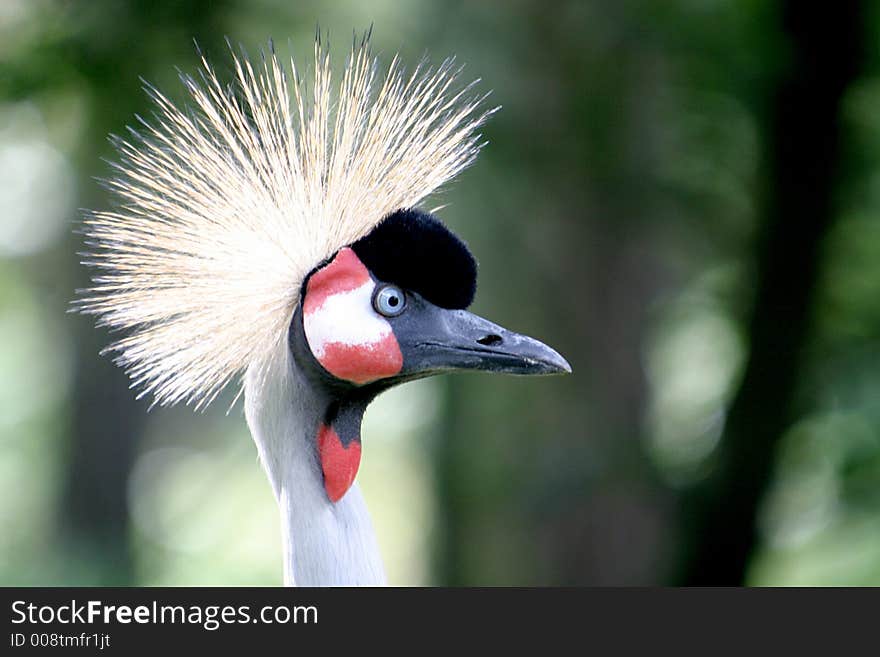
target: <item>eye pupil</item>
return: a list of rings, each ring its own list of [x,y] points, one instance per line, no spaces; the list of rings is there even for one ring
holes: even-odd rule
[[[395,307],[399,304],[399,300],[397,296],[390,296],[388,300],[388,302],[391,307]]]

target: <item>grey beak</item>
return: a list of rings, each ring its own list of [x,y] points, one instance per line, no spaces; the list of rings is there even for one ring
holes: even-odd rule
[[[395,326],[395,333],[401,345],[404,357],[404,375],[420,375],[453,370],[475,370],[522,375],[548,375],[572,372],[569,363],[555,350],[533,338],[513,332],[465,310],[451,310],[440,308],[420,299],[422,308],[410,314],[405,326]]]

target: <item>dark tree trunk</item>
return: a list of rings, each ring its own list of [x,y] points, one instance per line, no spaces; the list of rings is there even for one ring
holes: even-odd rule
[[[707,483],[684,496],[686,535],[691,539],[681,583],[692,585],[734,585],[743,583],[746,568],[756,543],[756,512],[770,482],[778,440],[792,419],[792,402],[797,384],[801,352],[808,333],[819,270],[822,243],[834,218],[833,194],[840,153],[840,100],[857,73],[863,46],[862,4],[852,0],[829,6],[793,0],[784,4],[784,26],[790,46],[790,65],[779,80],[765,134],[767,174],[762,229],[758,244],[757,287],[748,333],[750,350],[741,385],[729,410],[717,470]]]

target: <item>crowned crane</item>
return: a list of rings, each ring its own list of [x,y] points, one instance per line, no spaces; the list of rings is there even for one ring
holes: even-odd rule
[[[385,583],[384,571],[365,502],[355,480],[362,455],[361,421],[368,404],[381,392],[397,384],[451,370],[479,370],[520,374],[570,373],[569,364],[554,350],[531,338],[516,334],[466,311],[476,290],[476,263],[467,247],[432,214],[419,209],[422,201],[472,162],[482,145],[476,130],[491,112],[469,86],[456,87],[460,70],[449,59],[435,69],[422,64],[407,76],[395,55],[381,83],[367,37],[353,45],[338,88],[332,93],[329,54],[317,38],[310,93],[291,60],[288,70],[271,47],[258,64],[232,53],[235,86],[223,85],[202,55],[200,81],[181,75],[192,103],[181,109],[148,84],[157,111],[126,139],[113,139],[120,155],[108,184],[120,201],[116,209],[90,213],[83,222],[91,251],[85,264],[98,268],[91,288],[80,293],[78,308],[125,335],[107,347],[141,390],[163,406],[183,401],[201,410],[234,378],[244,395],[246,419],[281,511],[285,583],[304,585],[375,585]]]

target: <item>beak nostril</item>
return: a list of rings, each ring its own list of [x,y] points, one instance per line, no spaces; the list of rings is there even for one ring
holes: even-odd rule
[[[478,343],[485,346],[495,346],[503,342],[501,336],[494,334],[490,334],[476,340]]]

